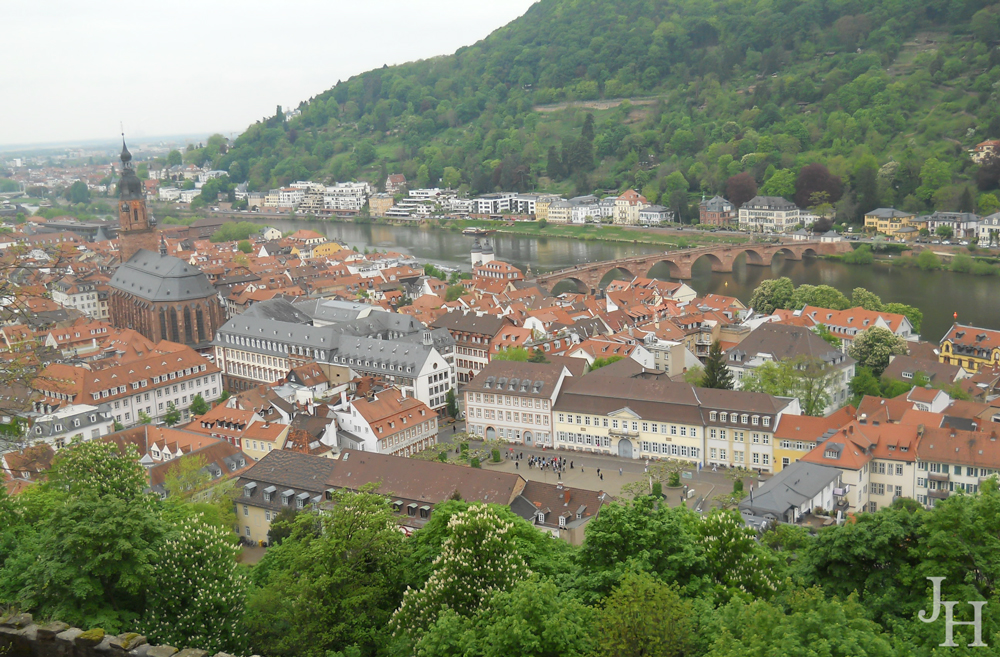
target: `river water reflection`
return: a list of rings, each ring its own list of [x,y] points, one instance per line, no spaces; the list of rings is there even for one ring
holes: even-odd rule
[[[924,312],[923,339],[939,341],[953,321],[953,313],[958,312],[960,322],[990,328],[1000,328],[1000,306],[996,299],[1000,283],[997,278],[899,268],[890,265],[850,266],[839,262],[817,259],[790,261],[777,256],[770,267],[745,266],[740,257],[732,273],[713,273],[706,258],[696,264],[689,284],[700,294],[711,293],[728,294],[747,302],[756,286],[766,278],[788,276],[796,284],[831,285],[849,296],[855,287],[866,287],[884,300],[914,305]],[[471,238],[454,231],[397,226],[275,220],[266,222],[283,231],[304,228],[314,230],[352,246],[393,250],[414,255],[422,261],[470,269]],[[587,241],[558,238],[532,238],[501,235],[492,240],[497,257],[522,269],[529,265],[534,273],[550,271],[577,264],[658,252],[663,250],[653,245]],[[668,278],[665,266],[656,266],[649,273],[658,278]]]

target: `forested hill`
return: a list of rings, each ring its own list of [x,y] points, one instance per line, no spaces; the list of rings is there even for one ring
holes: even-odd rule
[[[236,182],[248,181],[251,189],[264,190],[298,179],[383,181],[387,172],[402,172],[412,184],[466,186],[475,193],[504,189],[571,193],[637,187],[650,199],[690,212],[687,204],[705,194],[725,191],[729,178],[744,172],[742,193],[752,180],[764,192],[793,197],[804,204],[837,203],[838,215],[850,217],[881,204],[917,210],[957,208],[975,202],[990,211],[1000,167],[976,167],[966,151],[982,140],[1000,137],[1000,112],[995,85],[1000,79],[1000,4],[979,0],[540,0],[522,16],[478,43],[448,56],[374,70],[341,82],[286,115],[281,112],[250,127],[226,154],[212,147],[187,153],[189,161],[210,159]],[[815,162],[826,166],[833,175],[811,169],[820,179],[807,193],[795,187],[802,168]]]

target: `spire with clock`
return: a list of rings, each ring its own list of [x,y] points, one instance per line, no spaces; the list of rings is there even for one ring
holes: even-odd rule
[[[154,252],[158,252],[158,242],[155,231],[155,222],[149,214],[145,202],[144,185],[135,173],[131,155],[125,143],[124,133],[122,137],[123,142],[121,154],[121,175],[118,185],[120,230],[118,234],[121,262],[128,262],[139,250],[146,249]]]

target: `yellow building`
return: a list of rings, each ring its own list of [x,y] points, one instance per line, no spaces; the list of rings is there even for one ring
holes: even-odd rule
[[[395,202],[393,196],[389,194],[380,193],[374,195],[369,198],[369,208],[371,217],[384,217],[389,209],[392,208]]]
[[[865,215],[865,229],[867,232],[883,234],[889,236],[894,236],[899,229],[909,227],[915,218],[915,214],[897,210],[894,208],[878,208],[870,212]]]
[[[977,372],[984,366],[990,368],[1000,364],[1000,331],[985,329],[972,326],[962,325],[955,323],[941,341],[939,352],[939,362],[946,363],[959,366],[970,372]]]
[[[344,247],[338,243],[330,241],[332,242],[327,242],[317,245],[312,248],[312,258],[328,257],[344,249]]]
[[[782,415],[774,432],[774,458],[775,472],[779,472],[804,456],[822,440],[827,432],[836,431],[853,420],[847,406],[825,417],[816,417],[800,415]]]

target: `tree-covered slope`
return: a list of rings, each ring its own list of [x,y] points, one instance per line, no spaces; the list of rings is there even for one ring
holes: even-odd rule
[[[724,192],[730,177],[743,173],[742,183],[776,194],[805,198],[810,204],[834,201],[845,218],[886,203],[918,210],[967,206],[982,191],[995,189],[1000,172],[974,166],[966,151],[983,139],[1000,137],[1000,111],[994,86],[1000,79],[1000,4],[976,0],[540,0],[521,17],[480,42],[448,56],[374,70],[344,81],[300,106],[289,118],[281,114],[251,126],[226,154],[211,154],[214,166],[229,170],[234,182],[248,181],[252,189],[265,189],[297,179],[383,181],[387,172],[401,172],[416,184],[466,185],[474,192],[509,189],[569,192],[637,186],[650,198],[688,212],[688,202],[704,193]],[[824,164],[838,181],[825,180],[825,170],[810,170],[817,180],[801,181],[801,169],[812,163]]]

